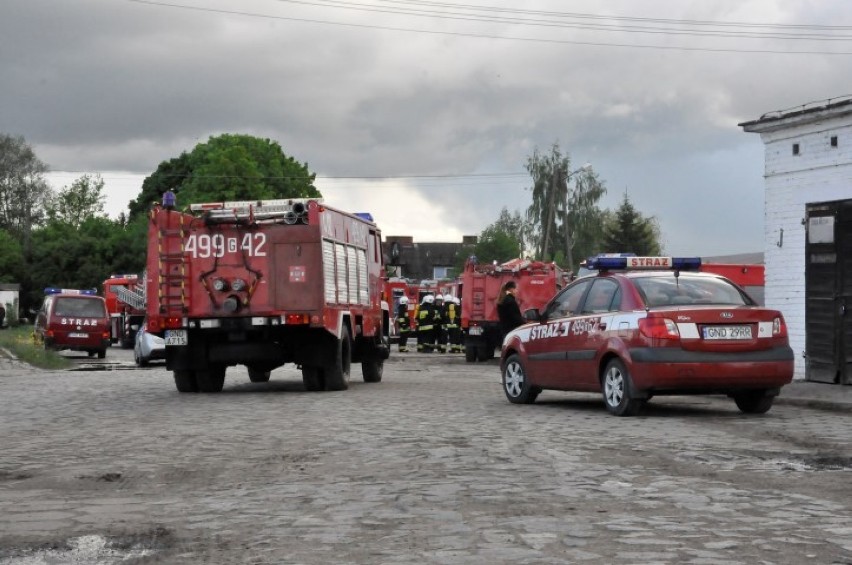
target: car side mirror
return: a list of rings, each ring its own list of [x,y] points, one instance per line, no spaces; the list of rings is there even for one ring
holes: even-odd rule
[[[524,312],[523,316],[525,320],[533,322],[541,322],[541,315],[537,308],[532,308],[534,309],[529,309]]]

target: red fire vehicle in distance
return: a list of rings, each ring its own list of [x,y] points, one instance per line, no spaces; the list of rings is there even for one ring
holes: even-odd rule
[[[146,279],[148,330],[165,333],[167,368],[172,371],[178,392],[217,392],[222,389],[227,366],[246,365],[251,382],[267,382],[272,370],[288,362],[300,365],[305,388],[312,391],[347,389],[352,361],[360,363],[365,382],[379,382],[388,353],[389,314],[381,296],[383,267],[380,230],[368,215],[350,214],[330,207],[315,199],[293,199],[192,204],[189,212],[174,211],[172,203],[164,199],[164,206],[154,208],[150,214]]]
[[[144,324],[145,312],[145,297],[144,278],[134,274],[113,275],[102,283],[103,293],[110,318],[111,343],[118,343],[124,348],[133,347],[136,331]]]
[[[699,270],[703,272],[715,273],[723,276],[740,286],[759,304],[765,304],[765,295],[764,291],[765,283],[765,274],[764,265],[760,264],[707,263],[702,263]]]
[[[499,265],[487,264],[477,264],[475,257],[467,260],[461,278],[461,325],[464,333],[465,357],[467,362],[483,361],[493,358],[495,349],[501,345],[503,337],[496,308],[496,300],[503,284],[510,280],[515,280],[518,290],[517,297],[521,311],[543,307],[562,287],[564,278],[562,269],[553,263],[517,259]]]

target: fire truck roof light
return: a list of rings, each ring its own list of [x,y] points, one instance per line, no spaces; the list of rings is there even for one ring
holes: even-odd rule
[[[587,269],[607,270],[696,270],[700,268],[701,262],[700,257],[648,257],[626,256],[621,257],[603,256],[598,256],[587,259],[586,265]]]
[[[72,294],[83,295],[96,296],[98,292],[94,289],[69,289],[54,287],[47,287],[43,290],[45,295],[62,294]]]
[[[358,212],[354,213],[355,216],[368,221],[373,222],[374,220],[373,215],[372,217],[371,213],[365,212]]]

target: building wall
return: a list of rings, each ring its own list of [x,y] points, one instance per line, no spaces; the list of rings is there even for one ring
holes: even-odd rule
[[[805,375],[804,353],[805,349],[805,227],[803,223],[808,204],[852,199],[852,114],[789,126],[788,128],[760,134],[765,146],[765,256],[766,306],[781,310],[787,322],[791,345],[796,357],[796,379],[803,379]],[[830,147],[831,136],[838,136],[838,147]],[[794,155],[792,149],[794,143],[799,143],[799,155]]]

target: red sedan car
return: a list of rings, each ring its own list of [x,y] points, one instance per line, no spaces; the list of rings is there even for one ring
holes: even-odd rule
[[[727,394],[744,413],[766,413],[782,387],[793,379],[794,359],[782,313],[757,305],[744,290],[722,276],[697,272],[701,260],[694,258],[648,257],[603,257],[589,260],[588,266],[598,274],[579,278],[556,295],[543,309],[526,311],[525,318],[532,321],[507,334],[502,345],[501,366],[503,389],[510,403],[532,403],[543,389],[601,392],[608,411],[619,416],[636,415],[653,395]]]

